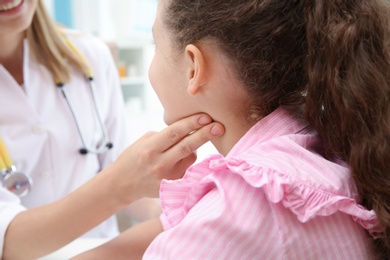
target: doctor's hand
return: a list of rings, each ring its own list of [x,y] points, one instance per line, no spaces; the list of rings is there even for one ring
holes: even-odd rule
[[[127,198],[131,202],[143,197],[158,197],[161,179],[177,179],[182,177],[186,170],[196,159],[195,151],[201,146],[207,142],[224,135],[224,126],[217,122],[212,122],[212,120],[207,114],[197,114],[178,121],[159,132],[149,132],[128,147],[108,169],[113,174],[121,175],[122,182],[118,183],[126,194]]]

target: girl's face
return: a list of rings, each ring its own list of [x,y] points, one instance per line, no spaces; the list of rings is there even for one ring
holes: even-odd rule
[[[8,36],[11,34],[17,34],[22,32],[26,30],[31,24],[32,18],[35,12],[37,6],[38,0],[0,0],[0,34]]]
[[[200,106],[195,101],[195,99],[190,96],[187,91],[188,82],[187,63],[185,59],[184,49],[182,53],[178,53],[178,51],[173,50],[170,37],[170,33],[165,26],[162,19],[166,4],[170,0],[159,0],[156,18],[153,27],[153,35],[156,46],[155,53],[149,71],[149,78],[152,86],[164,108],[164,122],[169,125],[182,118],[201,111],[196,108]]]

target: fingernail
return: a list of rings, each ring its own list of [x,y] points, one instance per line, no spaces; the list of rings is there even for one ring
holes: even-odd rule
[[[216,135],[214,136],[218,136],[222,134],[222,130],[221,127],[217,126],[213,126],[211,129],[211,134]]]
[[[205,116],[201,116],[198,120],[198,123],[201,125],[205,125],[211,122],[211,121],[210,117]]]

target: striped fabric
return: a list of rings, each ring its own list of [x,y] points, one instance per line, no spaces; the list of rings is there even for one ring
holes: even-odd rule
[[[162,181],[160,195],[163,211],[161,218],[164,230],[151,244],[143,259],[374,259],[371,234],[380,231],[375,212],[366,210],[357,203],[357,192],[347,168],[342,162],[325,160],[321,155],[322,147],[316,134],[310,130],[306,123],[295,118],[286,110],[279,108],[254,126],[235,146],[226,157],[214,155],[188,169],[183,179],[174,181]]]

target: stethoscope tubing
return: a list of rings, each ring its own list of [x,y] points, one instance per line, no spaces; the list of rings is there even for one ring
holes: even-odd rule
[[[96,148],[91,147],[88,145],[80,126],[79,120],[76,114],[72,100],[69,95],[68,90],[64,84],[57,84],[61,91],[69,108],[70,111],[75,122],[76,127],[83,145],[83,148],[79,149],[82,154],[86,154],[87,152],[99,154],[105,152],[113,146],[109,140],[108,132],[102,119],[101,114],[97,105],[97,100],[94,82],[92,77],[88,77],[87,80],[90,87],[92,96],[93,104],[95,112],[99,125],[102,134],[103,140],[102,145]]]
[[[27,195],[30,191],[33,183],[31,178],[25,174],[20,172],[17,172],[15,167],[2,140],[0,138],[0,181],[2,182],[2,186],[21,198]],[[67,89],[64,84],[58,84],[69,108],[71,113],[84,148],[80,148],[80,153],[85,154],[89,152],[99,154],[105,152],[112,147],[112,143],[109,141],[108,132],[102,119],[97,103],[96,91],[92,77],[88,77],[87,80],[90,86],[95,113],[103,136],[103,144],[96,148],[96,149],[88,146],[80,126],[79,121],[75,112],[73,104]]]
[[[91,76],[88,80],[93,98],[93,103],[96,113],[102,134],[104,138],[104,144],[106,144],[110,143],[109,140],[108,132],[106,127],[101,116],[101,112],[97,104],[96,89],[94,80]],[[111,147],[104,146],[106,147],[105,151]]]
[[[92,153],[99,154],[103,153],[112,148],[113,144],[109,140],[108,132],[101,116],[97,102],[96,90],[93,77],[90,70],[86,76],[85,74],[86,79],[91,90],[93,105],[102,135],[103,139],[102,144],[96,148],[91,147],[88,145],[81,129],[79,121],[75,112],[73,104],[65,84],[56,81],[56,86],[60,88],[62,94],[65,99],[73,118],[83,146],[79,151],[82,154]],[[16,171],[16,167],[14,166],[6,148],[0,137],[0,181],[2,182],[2,186],[20,197],[24,197],[30,192],[32,185],[32,179],[26,174]],[[69,40],[66,41],[69,47],[74,50],[77,56],[86,63],[87,67],[89,67],[85,58]]]

